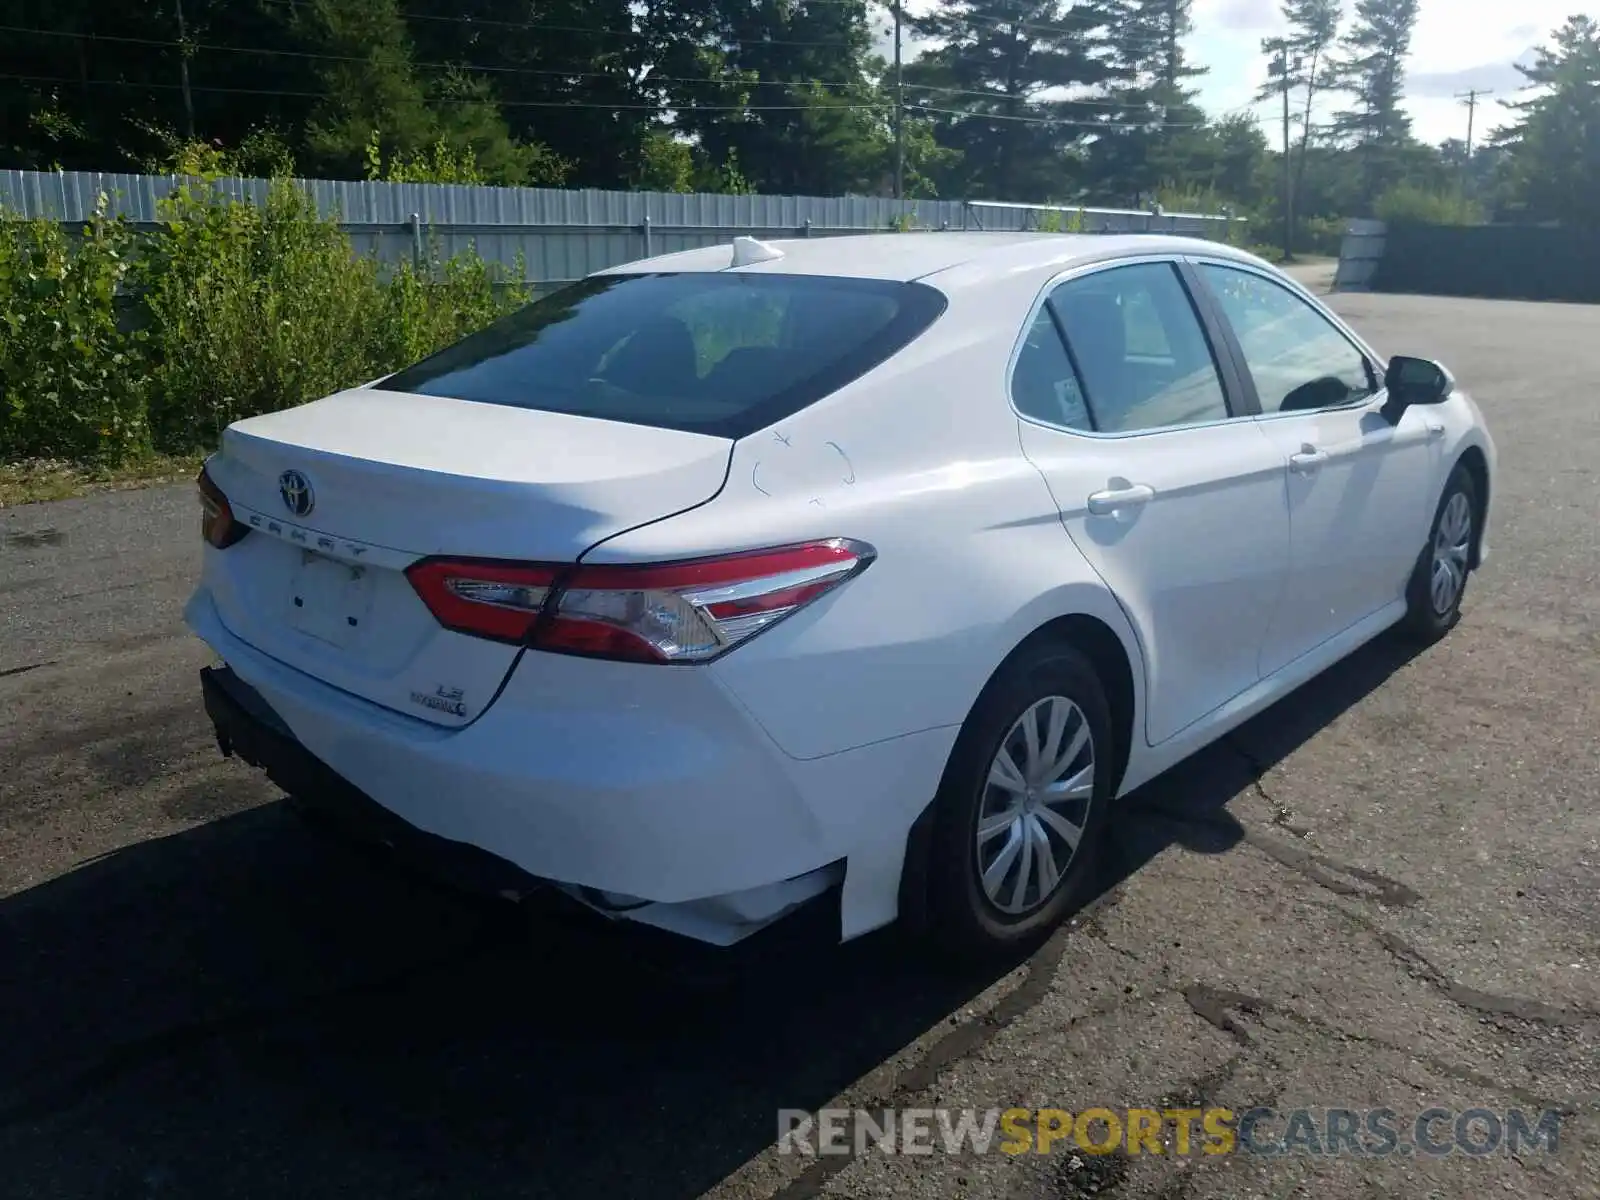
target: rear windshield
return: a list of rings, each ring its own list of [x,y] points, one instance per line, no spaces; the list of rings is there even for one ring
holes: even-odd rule
[[[944,311],[945,299],[937,290],[917,283],[810,276],[685,273],[598,275],[551,294],[380,383],[384,389],[577,415],[738,438],[782,420],[872,369],[922,333]]]

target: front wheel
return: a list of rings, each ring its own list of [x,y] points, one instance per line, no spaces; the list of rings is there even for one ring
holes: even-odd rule
[[[1463,467],[1457,466],[1447,481],[1430,532],[1428,543],[1418,560],[1407,590],[1408,609],[1404,624],[1410,635],[1426,644],[1438,641],[1459,622],[1461,606],[1469,577],[1479,509],[1473,477]]]
[[[1040,938],[1083,902],[1092,883],[1113,789],[1113,739],[1110,712],[1103,688],[1087,658],[1069,645],[1045,643],[1007,664],[986,688],[962,729],[935,802],[926,879],[930,937],[942,949],[962,957],[1014,950]]]

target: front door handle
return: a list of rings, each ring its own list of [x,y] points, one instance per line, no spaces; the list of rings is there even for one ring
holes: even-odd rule
[[[1304,444],[1300,451],[1290,456],[1289,461],[1291,470],[1299,474],[1311,474],[1317,471],[1329,458],[1328,453],[1309,444]]]
[[[1104,490],[1091,494],[1087,501],[1088,511],[1094,515],[1114,515],[1119,509],[1141,506],[1151,500],[1155,494],[1154,489],[1147,485],[1140,484],[1118,489]]]
[[[1445,426],[1439,421],[1432,419],[1428,419],[1425,423],[1427,434],[1430,440],[1443,436],[1445,432]]]

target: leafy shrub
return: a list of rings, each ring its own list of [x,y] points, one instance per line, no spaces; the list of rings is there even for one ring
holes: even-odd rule
[[[435,249],[421,268],[405,262],[396,268],[383,293],[372,351],[381,371],[412,363],[450,344],[530,301],[530,289],[520,282],[524,272],[517,270],[514,282],[504,270],[467,251],[448,259],[440,259]]]
[[[75,238],[53,221],[0,220],[0,459],[65,458],[88,462],[116,462],[147,446],[143,376],[139,366],[139,338],[118,328],[116,298],[128,266],[132,240],[124,225],[98,216]]]
[[[1337,218],[1315,217],[1298,222],[1295,245],[1298,252],[1337,257],[1340,253],[1345,231],[1349,221]]]
[[[39,457],[111,464],[154,447],[174,454],[215,445],[223,427],[236,419],[289,407],[374,378],[424,357],[528,301],[528,288],[471,252],[385,269],[372,257],[358,257],[334,220],[319,216],[310,197],[289,180],[280,180],[260,207],[230,198],[205,181],[185,185],[163,203],[160,231],[140,241],[119,222],[97,220],[76,239],[51,222],[0,222],[0,462]]]
[[[1375,207],[1375,215],[1381,221],[1398,224],[1450,225],[1454,226],[1483,224],[1485,214],[1475,202],[1453,191],[1432,191],[1413,184],[1400,184],[1379,199]]]
[[[158,447],[174,450],[213,442],[229,422],[307,401],[378,374],[373,337],[383,304],[375,263],[352,255],[349,241],[333,220],[318,217],[312,199],[288,181],[278,181],[260,207],[220,195],[208,185],[186,185],[162,203],[162,232],[150,241],[134,275],[146,321],[151,368],[148,399],[150,424]]]

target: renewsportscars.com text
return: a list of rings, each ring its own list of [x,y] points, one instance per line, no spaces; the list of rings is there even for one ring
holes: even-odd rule
[[[969,1109],[779,1110],[779,1153],[807,1155],[920,1154],[1046,1154],[1063,1150],[1091,1154],[1205,1155],[1411,1157],[1514,1155],[1532,1151],[1557,1152],[1562,1114],[1556,1111],[1427,1108],[1407,1118],[1390,1108],[1168,1108],[1093,1108],[1076,1111],[1050,1108]]]

